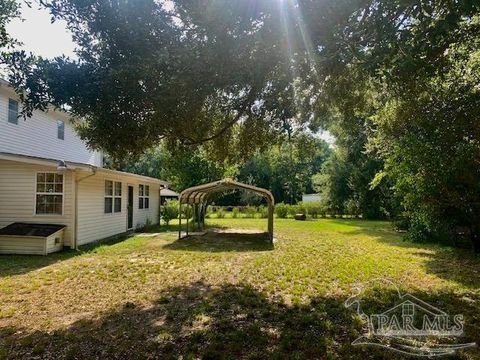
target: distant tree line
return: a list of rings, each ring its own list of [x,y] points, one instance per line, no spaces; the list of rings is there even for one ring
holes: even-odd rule
[[[330,146],[323,140],[314,135],[301,132],[290,137],[286,137],[263,152],[258,152],[249,159],[242,162],[218,162],[205,146],[200,146],[189,148],[180,147],[173,151],[163,145],[150,150],[138,159],[121,163],[120,169],[150,176],[162,178],[170,182],[173,189],[180,191],[189,187],[229,177],[234,178],[242,182],[269,189],[273,194],[277,202],[296,203],[301,200],[302,194],[314,192],[313,176],[321,170],[322,166],[332,153]],[[258,205],[263,202],[260,197],[247,192],[231,191],[213,198],[216,205],[230,205],[234,204],[253,205]]]

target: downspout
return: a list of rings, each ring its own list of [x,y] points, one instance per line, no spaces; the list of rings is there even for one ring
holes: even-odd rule
[[[74,249],[78,251],[77,237],[78,233],[78,208],[79,210],[78,203],[78,184],[82,181],[95,175],[96,173],[97,168],[91,165],[90,169],[93,173],[79,179],[75,179],[75,204],[74,225]]]

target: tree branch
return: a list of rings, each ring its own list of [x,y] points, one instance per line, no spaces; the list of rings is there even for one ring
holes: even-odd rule
[[[218,131],[214,134],[210,136],[200,139],[194,139],[186,137],[184,138],[187,140],[186,145],[196,145],[213,140],[224,134],[229,128],[239,121],[242,116],[244,115],[248,105],[253,99],[254,92],[252,88],[240,108],[241,108],[238,113],[233,119],[229,121]]]

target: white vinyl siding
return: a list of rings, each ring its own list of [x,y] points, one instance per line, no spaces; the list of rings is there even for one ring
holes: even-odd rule
[[[134,204],[138,202],[138,191],[139,181],[135,177],[126,175],[126,176],[97,173],[96,175],[86,178],[78,183],[78,245],[83,245],[95,241],[113,236],[127,231],[127,213],[128,187],[129,185],[134,187]],[[145,224],[147,219],[152,223],[158,223],[159,215],[159,184],[148,184],[150,187],[150,209],[139,211],[134,205],[133,214],[133,227],[137,228]],[[121,207],[122,212],[105,213],[105,181],[109,181],[121,183],[121,192],[122,196]],[[88,173],[79,171],[76,177],[80,179],[88,175]]]
[[[49,215],[35,214],[36,190],[36,176],[37,172],[54,172],[56,167],[47,167],[40,165],[35,165],[11,161],[0,160],[0,228],[8,225],[14,222],[25,222],[40,223],[61,224],[66,225],[64,241],[65,245],[69,246],[73,237],[74,221],[74,196],[73,192],[74,182],[73,172],[68,171],[63,174],[64,178],[64,182],[63,215],[51,214]]]
[[[0,236],[0,254],[19,254],[42,255],[46,254],[45,246],[46,248],[45,238],[36,237],[16,236]]]
[[[9,114],[11,113],[8,99],[15,98],[15,94],[6,87],[0,87],[0,152],[25,155],[76,162],[102,167],[102,158],[100,153],[90,150],[75,132],[72,124],[64,113],[53,111],[44,112],[38,111],[34,111],[33,116],[24,120],[19,118],[16,125],[9,122]],[[63,134],[65,140],[59,139],[59,129],[57,124],[57,120],[64,121],[64,127]]]
[[[47,237],[18,236],[0,235],[0,254],[24,254],[45,255],[62,250],[63,246],[63,234],[64,230],[61,230]]]

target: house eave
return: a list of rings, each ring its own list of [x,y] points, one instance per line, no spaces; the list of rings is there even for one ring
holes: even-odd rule
[[[169,186],[168,182],[158,179],[141,175],[125,172],[97,167],[89,164],[65,161],[68,170],[80,170],[99,173],[104,173],[112,175],[131,177],[150,183],[155,183],[165,187]],[[34,156],[19,154],[0,152],[0,160],[15,161],[25,163],[45,166],[56,167],[61,160],[62,159],[53,159]]]

